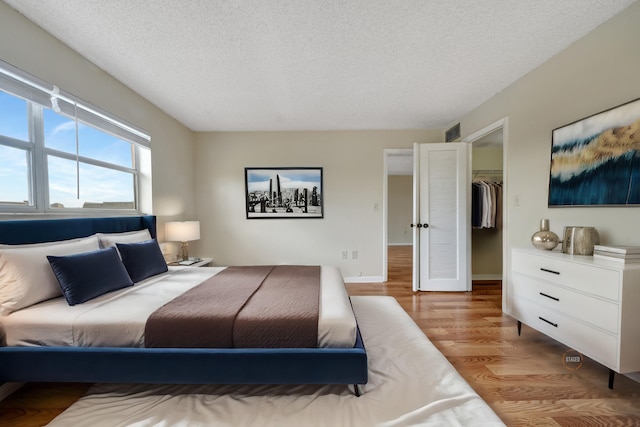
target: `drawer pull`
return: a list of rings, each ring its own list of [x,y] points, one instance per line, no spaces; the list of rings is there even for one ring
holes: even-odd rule
[[[544,318],[539,316],[539,319],[557,328],[558,326],[558,324],[545,319]]]
[[[555,301],[559,301],[559,298],[554,297],[549,295],[542,292],[538,293],[543,296],[553,300]]]
[[[559,275],[560,275],[560,272],[554,271],[555,270],[551,270],[544,268],[540,268],[541,271],[554,274]]]

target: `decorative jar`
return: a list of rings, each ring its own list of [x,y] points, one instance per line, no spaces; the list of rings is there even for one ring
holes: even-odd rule
[[[531,238],[531,242],[537,249],[546,250],[552,250],[559,245],[559,238],[557,234],[549,230],[549,219],[542,219],[540,222],[540,230],[533,234]]]

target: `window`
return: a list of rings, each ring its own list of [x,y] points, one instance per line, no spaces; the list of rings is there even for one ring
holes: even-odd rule
[[[142,163],[149,162],[149,136],[143,131],[42,81],[0,61],[0,212],[50,212],[96,210],[139,210],[139,186],[141,170],[150,170]]]

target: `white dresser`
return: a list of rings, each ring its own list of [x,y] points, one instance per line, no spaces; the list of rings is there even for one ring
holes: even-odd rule
[[[609,368],[609,388],[613,386],[614,371],[620,373],[640,371],[640,264],[626,264],[610,261],[602,261],[589,256],[566,255],[558,251],[543,251],[535,249],[512,249],[512,273],[506,291],[507,313],[515,318]]]

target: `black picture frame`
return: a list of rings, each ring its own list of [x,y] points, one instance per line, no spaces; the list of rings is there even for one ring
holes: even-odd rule
[[[548,207],[624,206],[640,206],[640,150],[635,149],[640,142],[640,98],[634,100],[552,130],[552,139]]]
[[[245,187],[246,219],[315,219],[324,217],[323,167],[245,167]]]

